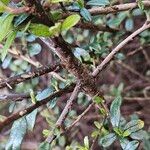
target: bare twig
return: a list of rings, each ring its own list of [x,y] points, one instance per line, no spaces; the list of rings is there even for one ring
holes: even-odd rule
[[[73,101],[77,98],[80,88],[80,84],[77,84],[74,90],[71,95],[70,99],[68,100],[66,105],[58,119],[56,123],[56,127],[61,127],[69,111],[69,108],[70,110],[73,103]],[[51,143],[52,137],[51,133],[47,138],[46,141],[49,143]]]
[[[150,28],[150,23],[148,23],[146,22],[142,27],[137,30],[129,36],[118,45],[117,46],[116,48],[112,50],[110,54],[105,58],[99,66],[97,66],[97,67],[92,74],[95,78],[100,72],[106,65],[106,64],[110,62],[116,53],[122,49],[128,42],[132,41],[134,37],[135,37],[142,32],[149,28]]]
[[[92,102],[83,112],[83,113],[79,115],[75,121],[69,126],[64,129],[67,131],[69,130],[78,123],[85,115],[94,105],[94,102]]]
[[[66,105],[61,114],[56,123],[57,128],[58,127],[62,127],[61,126],[65,119],[69,111],[70,110],[74,100],[76,100],[80,89],[80,84],[77,84],[74,90],[71,95],[70,99],[68,100]]]
[[[52,65],[48,66],[42,67],[34,71],[30,71],[26,73],[12,77],[6,79],[0,80],[0,88],[3,88],[7,86],[8,85],[12,85],[20,83],[33,78],[46,74],[52,71],[54,71],[60,67],[58,65],[50,66]]]
[[[121,11],[131,10],[135,8],[138,8],[138,5],[135,1],[134,3],[130,3],[117,5],[105,7],[98,7],[89,9],[89,11],[92,15],[105,14],[113,13],[117,13]],[[142,3],[143,3],[145,7],[149,8],[150,6],[150,1],[148,0],[146,1],[142,1]]]
[[[36,104],[32,105],[29,107],[25,109],[15,113],[5,119],[4,121],[0,122],[0,130],[1,130],[8,125],[9,125],[16,120],[30,113],[34,110],[38,108],[43,105],[47,104],[48,102],[56,97],[60,97],[62,95],[70,92],[74,89],[75,85],[73,84],[59,91],[55,92],[48,97],[40,101],[36,102]]]

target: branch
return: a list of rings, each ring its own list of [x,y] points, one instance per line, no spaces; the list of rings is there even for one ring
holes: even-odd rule
[[[26,73],[12,77],[6,79],[0,80],[0,88],[3,88],[7,86],[16,84],[20,83],[33,78],[44,75],[45,74],[56,70],[56,68],[57,70],[59,66],[57,65],[53,65],[55,66],[48,66],[42,67],[34,71],[30,71]]]
[[[137,2],[133,2],[135,3],[130,3],[117,5],[105,7],[98,7],[89,9],[89,12],[93,15],[110,14],[108,13],[117,13],[121,11],[125,11],[135,9],[133,8],[138,8],[138,6]],[[149,8],[150,6],[150,1],[142,1],[142,2],[146,8]]]
[[[28,7],[24,6],[26,7],[14,8],[8,7],[6,8],[6,12],[8,12],[8,13],[16,15],[24,13],[28,13],[32,10],[30,9],[32,8]]]
[[[75,85],[73,84],[72,84],[71,85],[59,91],[55,92],[48,97],[40,101],[36,102],[36,104],[32,105],[29,107],[25,109],[15,113],[5,119],[4,121],[0,122],[0,130],[1,130],[8,125],[9,125],[16,120],[30,113],[41,106],[46,104],[51,100],[57,97],[59,97],[64,94],[66,94],[70,92],[74,89]]]
[[[116,48],[112,50],[110,54],[105,58],[99,66],[97,66],[97,67],[92,74],[95,78],[106,65],[108,63],[113,59],[114,55],[124,47],[128,42],[132,41],[134,37],[135,37],[139,34],[147,29],[149,29],[150,27],[150,23],[147,23],[147,21],[144,25],[133,33],[120,43]]]
[[[69,108],[70,110],[73,103],[74,99],[75,101],[77,97],[80,89],[80,84],[77,84],[75,88],[74,89],[74,90],[71,95],[70,99],[68,100],[66,105],[61,114],[56,123],[56,127],[61,127],[69,111]],[[48,143],[51,143],[53,138],[56,136],[50,134],[50,136],[49,134],[46,140]]]
[[[97,25],[95,25],[91,23],[85,23],[79,22],[79,23],[75,25],[75,27],[89,30],[95,31],[99,31],[110,32],[114,32],[118,31],[118,29],[114,29],[107,26]]]
[[[70,110],[74,100],[76,100],[80,89],[80,85],[78,84],[77,84],[74,90],[71,95],[70,99],[68,100],[66,105],[61,114],[56,123],[57,128],[58,127],[62,127],[61,126],[65,119],[69,111],[69,108]]]

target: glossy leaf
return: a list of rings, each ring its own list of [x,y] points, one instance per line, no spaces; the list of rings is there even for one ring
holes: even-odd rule
[[[109,5],[110,1],[109,3],[109,0],[91,0],[87,2],[87,5],[94,6],[104,6]]]
[[[86,8],[82,8],[80,11],[81,16],[87,21],[91,21],[92,20],[91,15],[87,9]]]
[[[139,142],[135,140],[136,141],[132,141],[128,143],[127,142],[126,148],[125,146],[124,150],[136,150],[139,145]]]
[[[80,16],[78,14],[74,14],[72,15],[71,15],[65,19],[63,23],[62,24],[61,30],[63,31],[64,30],[68,30],[75,25],[80,21]]]
[[[38,93],[36,97],[37,101],[40,101],[50,96],[53,91],[52,88],[48,88],[42,91],[43,92]]]
[[[37,113],[38,112],[36,108],[35,110],[26,116],[27,126],[28,130],[32,131],[34,127],[36,119]]]
[[[121,138],[120,140],[119,138],[120,144],[121,146],[123,150],[124,150],[127,145],[129,142],[129,140],[125,138]]]
[[[103,147],[107,147],[111,145],[116,139],[116,135],[113,133],[111,133],[106,135],[100,139],[100,143]]]
[[[11,32],[8,36],[4,46],[2,50],[1,48],[2,53],[1,54],[1,60],[3,61],[5,58],[8,52],[9,47],[10,47],[14,40],[16,36],[17,32],[15,31],[13,32]]]
[[[24,117],[14,122],[12,127],[11,130],[10,136],[7,145],[6,143],[6,147],[5,150],[20,150],[20,147],[23,139],[26,133],[27,127],[26,119]]]
[[[112,103],[110,109],[110,116],[111,122],[113,126],[114,127],[118,127],[119,125],[121,115],[120,112],[120,108],[122,101],[122,97],[119,95],[117,96],[116,97]]]
[[[125,137],[130,135],[130,134],[139,130],[143,128],[144,126],[144,122],[141,120],[133,120],[129,122],[125,125],[124,130],[123,136]]]

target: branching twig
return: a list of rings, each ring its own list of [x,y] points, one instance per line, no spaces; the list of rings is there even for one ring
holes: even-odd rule
[[[68,113],[70,108],[71,108],[72,105],[74,100],[77,98],[80,88],[80,84],[77,84],[72,94],[71,95],[70,99],[68,100],[66,105],[58,119],[56,123],[56,127],[61,127]],[[46,141],[49,143],[51,143],[54,135],[51,135],[51,134],[47,137]]]
[[[110,62],[116,53],[122,49],[128,42],[132,41],[134,37],[135,37],[142,32],[149,28],[150,28],[150,23],[147,23],[147,21],[144,25],[133,33],[120,43],[116,48],[112,50],[110,54],[105,58],[99,66],[97,66],[97,67],[92,74],[95,78],[100,72],[106,65],[106,64]]]

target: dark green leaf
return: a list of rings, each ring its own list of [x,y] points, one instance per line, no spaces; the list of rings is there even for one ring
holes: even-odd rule
[[[50,144],[48,142],[45,142],[41,143],[38,150],[50,150]]]
[[[119,95],[117,96],[116,97],[112,103],[110,109],[110,116],[111,122],[113,126],[114,127],[118,127],[119,125],[121,115],[120,112],[120,108],[122,101],[122,97]]]
[[[109,5],[110,1],[109,3],[109,0],[91,0],[87,2],[87,5],[96,6],[104,6]]]
[[[106,135],[100,139],[100,143],[103,147],[107,147],[111,145],[116,139],[116,135],[113,133],[111,133]]]
[[[15,31],[13,32],[11,32],[8,36],[4,46],[2,50],[0,51],[2,51],[1,56],[1,57],[2,62],[5,58],[8,52],[9,47],[10,47],[14,40],[16,36],[17,32]]]
[[[92,20],[91,15],[87,9],[86,8],[82,8],[80,11],[81,16],[87,21],[91,21]]]
[[[23,139],[26,133],[27,127],[26,119],[24,117],[14,122],[12,127],[11,130],[10,136],[7,145],[6,143],[6,147],[5,150],[20,150],[20,147]]]
[[[22,23],[27,19],[29,15],[27,14],[22,14],[18,16],[14,19],[14,26],[16,27]]]

